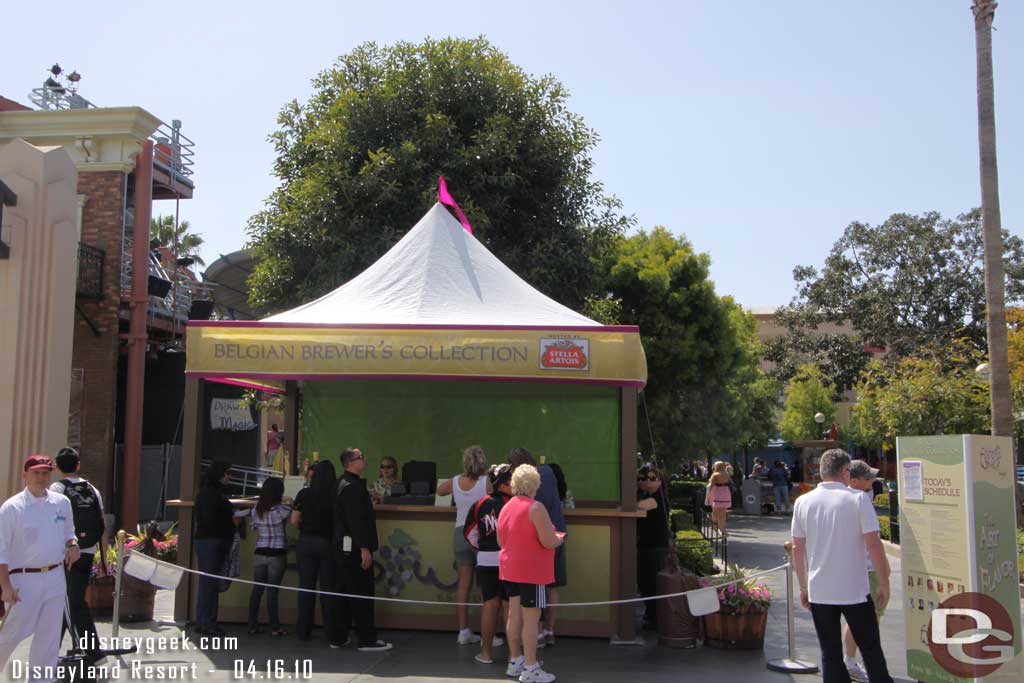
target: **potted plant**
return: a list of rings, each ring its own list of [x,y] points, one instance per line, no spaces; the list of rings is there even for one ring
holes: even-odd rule
[[[772,596],[770,588],[762,581],[747,578],[748,574],[755,573],[758,569],[746,570],[734,565],[718,576],[702,578],[702,585],[707,587],[718,586],[719,612],[704,615],[705,644],[711,647],[725,649],[759,649],[763,647],[768,612]]]
[[[149,583],[123,573],[121,577],[121,591],[119,609],[121,621],[127,622],[150,621],[153,617],[156,587]],[[173,532],[173,526],[166,532],[161,532],[156,522],[151,522],[143,532],[140,525],[139,534],[129,534],[125,543],[124,549],[142,553],[166,562],[176,563],[178,537]]]
[[[102,553],[98,552],[94,555],[93,564],[90,571],[90,578],[86,588],[85,599],[93,616],[108,616],[112,614],[115,576],[116,552],[113,548],[108,548],[105,563]]]

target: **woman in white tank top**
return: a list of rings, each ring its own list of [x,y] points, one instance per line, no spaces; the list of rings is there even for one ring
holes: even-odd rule
[[[438,485],[437,495],[452,495],[456,508],[456,518],[453,536],[453,549],[457,568],[458,582],[456,601],[464,604],[469,600],[476,557],[474,550],[465,539],[463,529],[469,511],[482,498],[490,493],[490,487],[488,479],[485,475],[487,467],[486,455],[480,446],[475,445],[466,448],[463,454],[464,472]],[[459,605],[456,609],[459,626],[458,644],[470,644],[480,642],[480,637],[472,633],[468,626],[468,608],[464,605]]]

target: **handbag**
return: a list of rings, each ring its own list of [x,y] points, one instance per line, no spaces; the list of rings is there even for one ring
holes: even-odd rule
[[[227,591],[233,583],[230,578],[240,577],[240,537],[237,530],[234,535],[230,549],[226,555],[223,567],[220,573],[222,577],[230,577],[228,578],[222,578],[218,580],[218,591],[223,592]]]

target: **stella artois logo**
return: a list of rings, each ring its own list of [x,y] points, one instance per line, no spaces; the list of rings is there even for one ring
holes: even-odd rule
[[[585,371],[589,369],[589,341],[585,339],[544,339],[540,340],[540,369],[557,370],[574,370]]]

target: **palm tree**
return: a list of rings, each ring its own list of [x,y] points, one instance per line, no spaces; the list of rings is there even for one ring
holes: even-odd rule
[[[177,238],[177,246],[178,258],[191,258],[202,267],[206,265],[203,259],[199,256],[198,249],[204,242],[203,238],[197,233],[189,233],[190,225],[188,221],[180,221],[176,231],[174,225],[175,221],[173,215],[160,215],[151,219],[151,242],[154,246],[165,247],[173,251],[175,242],[175,234]]]
[[[984,253],[986,304],[990,371],[992,435],[1013,437],[1012,401],[1009,376],[1007,327],[1006,323],[1003,256],[1004,250],[999,202],[994,109],[994,86],[992,56],[992,26],[997,2],[993,0],[974,0],[972,7],[975,25],[977,74],[978,123],[980,158],[980,176],[982,195],[982,221]],[[1014,472],[1017,459],[1014,451]]]

